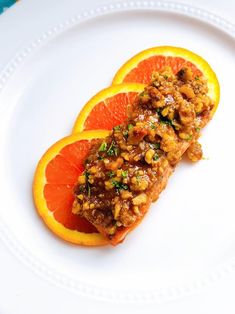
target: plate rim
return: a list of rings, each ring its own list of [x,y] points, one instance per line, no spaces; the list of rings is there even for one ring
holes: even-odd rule
[[[157,303],[189,295],[206,286],[212,284],[217,280],[235,270],[235,260],[233,259],[223,265],[199,279],[194,281],[190,284],[185,284],[180,287],[170,287],[166,289],[160,289],[157,291],[153,291],[123,292],[108,289],[78,281],[74,281],[69,276],[60,274],[59,272],[49,268],[31,254],[17,238],[11,230],[0,219],[0,237],[2,241],[11,252],[35,273],[51,282],[78,294],[83,296],[96,298],[96,299],[115,302],[132,303],[153,303]],[[10,60],[0,73],[0,95],[10,78],[22,63],[25,60],[35,51],[39,49],[45,43],[61,33],[73,27],[73,26],[97,17],[104,16],[111,13],[126,12],[136,10],[140,11],[144,10],[162,12],[178,13],[185,16],[194,18],[200,21],[215,27],[223,31],[235,39],[235,25],[221,17],[203,9],[194,6],[172,1],[166,1],[162,0],[158,1],[148,0],[133,0],[135,1],[116,2],[98,6],[74,15],[44,32],[24,48],[17,52],[15,56]]]

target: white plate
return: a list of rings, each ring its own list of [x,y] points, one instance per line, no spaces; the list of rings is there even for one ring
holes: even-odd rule
[[[235,217],[234,180],[235,174],[233,137],[234,133],[234,86],[232,70],[235,66],[235,44],[232,25],[205,12],[184,6],[144,1],[110,5],[74,16],[45,32],[22,50],[11,60],[0,76],[0,132],[0,175],[1,209],[0,235],[10,250],[32,270],[44,278],[76,294],[105,301],[130,302],[134,304],[150,302],[155,303],[181,297],[212,284],[222,276],[234,271],[235,243],[234,221]],[[31,191],[33,173],[40,156],[53,142],[70,133],[74,120],[84,104],[94,93],[109,85],[115,72],[123,62],[139,51],[157,45],[171,45],[185,47],[203,56],[217,73],[221,86],[221,102],[215,117],[203,133],[202,140],[206,159],[194,165],[181,163],[158,202],[154,204],[141,226],[129,235],[124,243],[115,248],[110,247],[89,249],[67,244],[52,235],[37,216],[33,205]]]

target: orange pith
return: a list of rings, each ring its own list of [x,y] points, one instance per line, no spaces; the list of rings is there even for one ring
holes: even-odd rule
[[[74,196],[73,190],[79,176],[84,169],[83,164],[91,145],[93,139],[106,137],[109,133],[108,131],[89,131],[67,137],[54,144],[44,155],[39,162],[35,175],[33,188],[35,204],[39,214],[50,229],[56,234],[65,240],[73,243],[85,245],[105,245],[107,242],[97,231],[95,227],[86,220],[71,212]]]

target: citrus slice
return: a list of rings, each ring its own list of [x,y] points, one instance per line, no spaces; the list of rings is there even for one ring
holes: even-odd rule
[[[137,83],[150,84],[153,72],[161,70],[163,67],[167,66],[171,67],[174,73],[177,73],[182,67],[186,66],[191,68],[194,76],[199,76],[203,75],[207,78],[209,91],[208,92],[208,96],[214,101],[215,105],[213,112],[215,112],[219,102],[220,92],[219,84],[216,75],[210,66],[203,58],[188,50],[182,48],[169,46],[158,46],[160,47],[155,47],[142,51],[127,61],[117,72],[114,77],[112,84],[131,83]]]
[[[107,244],[107,240],[86,220],[71,212],[74,197],[73,190],[79,176],[84,169],[83,163],[91,146],[91,141],[95,139],[108,137],[109,131],[99,130],[97,131],[88,131],[66,137],[62,139],[49,148],[40,160],[35,173],[33,188],[34,201],[39,214],[51,231],[62,239],[72,243],[89,246],[95,246]]]
[[[127,107],[133,103],[138,94],[144,90],[145,85],[141,84],[130,83],[126,84],[114,85],[102,90],[89,100],[83,108],[77,118],[75,124],[73,128],[73,133],[77,133],[84,130],[101,129],[110,130],[114,127],[124,122],[127,117]]]

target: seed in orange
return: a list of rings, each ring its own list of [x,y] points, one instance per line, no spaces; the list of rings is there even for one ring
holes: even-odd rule
[[[108,136],[109,132],[101,129],[96,131],[87,131],[66,137],[56,143],[48,149],[39,162],[34,176],[33,191],[34,200],[38,213],[52,232],[61,238],[72,243],[89,246],[107,245],[107,240],[86,220],[72,213],[72,206],[74,199],[74,195],[73,190],[79,176],[84,169],[84,161],[89,151],[93,139],[103,138]]]
[[[143,51],[137,54],[126,62],[117,72],[114,77],[112,84],[131,83],[138,83],[149,84],[151,81],[153,72],[158,71],[167,66],[171,67],[174,73],[177,73],[182,67],[186,66],[191,68],[194,76],[199,76],[203,75],[207,78],[209,91],[208,94],[215,103],[213,113],[215,112],[219,102],[220,92],[219,84],[216,75],[210,66],[203,58],[192,52],[186,49],[177,47],[167,46],[161,46],[157,47],[154,47]]]
[[[126,84],[114,85],[103,90],[102,90],[88,101],[81,111],[76,120],[75,124],[73,128],[73,133],[77,133],[84,130],[101,129],[111,130],[113,127],[118,125],[124,122],[127,117],[127,109],[129,105],[132,105],[138,94],[144,90],[145,85],[141,84],[130,83]]]

